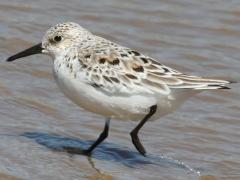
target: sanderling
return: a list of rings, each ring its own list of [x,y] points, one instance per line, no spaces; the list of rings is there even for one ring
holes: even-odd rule
[[[49,29],[44,36],[42,42],[30,48],[8,58],[7,61],[12,61],[16,59],[35,54],[41,53],[46,54],[51,56],[54,64],[53,69],[55,80],[64,94],[79,106],[91,112],[99,114],[106,117],[105,127],[95,143],[86,150],[81,150],[80,148],[64,147],[65,151],[89,155],[108,135],[110,119],[133,120],[137,121],[142,120],[130,133],[132,141],[136,148],[144,156],[146,152],[138,137],[138,132],[148,120],[154,120],[173,111],[191,96],[204,90],[219,89],[230,89],[226,86],[230,81],[211,79],[188,75],[166,66],[151,58],[137,51],[119,45],[115,43],[93,34],[76,23],[70,22],[57,24]]]

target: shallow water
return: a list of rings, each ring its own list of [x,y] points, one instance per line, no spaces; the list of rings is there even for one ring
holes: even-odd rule
[[[105,179],[206,179],[240,179],[240,89],[239,84],[233,85],[234,89],[203,93],[186,102],[178,111],[157,121],[149,123],[142,129],[140,136],[149,154],[146,158],[139,155],[131,143],[129,133],[136,124],[132,122],[111,121],[110,137],[93,154],[92,158],[78,155],[71,155],[62,151],[61,147],[67,144],[75,146],[87,147],[98,135],[102,129],[104,123],[103,118],[80,109],[64,97],[56,85],[52,77],[51,67],[52,63],[48,57],[40,55],[20,60],[13,63],[6,63],[4,59],[16,52],[39,42],[46,29],[59,22],[68,21],[75,21],[97,34],[126,46],[133,48],[158,59],[163,63],[176,68],[187,73],[212,77],[220,77],[239,81],[240,55],[240,0],[180,0],[137,0],[127,1],[109,0],[95,1],[71,0],[67,1],[59,0],[33,2],[29,0],[1,0],[0,5],[0,131],[0,180],[28,180]]]

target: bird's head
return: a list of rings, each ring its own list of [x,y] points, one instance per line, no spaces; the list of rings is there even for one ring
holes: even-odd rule
[[[8,58],[7,61],[13,61],[20,58],[36,54],[40,54],[40,53],[49,55],[54,58],[70,48],[76,46],[82,46],[88,41],[91,36],[91,33],[77,24],[72,22],[68,22],[66,23],[61,23],[56,25],[52,27],[48,30],[47,31],[44,36],[42,42],[36,45],[18,53]]]

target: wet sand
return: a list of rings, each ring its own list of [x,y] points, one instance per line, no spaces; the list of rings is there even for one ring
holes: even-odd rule
[[[73,21],[78,23],[95,33],[123,45],[140,51],[166,64],[186,73],[211,77],[218,77],[235,80],[239,80],[240,56],[240,5],[239,0],[226,1],[222,0],[168,0],[142,0],[122,1],[114,0],[92,1],[75,0],[65,1],[54,0],[50,2],[46,0],[35,2],[29,0],[15,1],[1,0],[0,5],[0,140],[0,180],[41,180],[116,179],[177,179],[182,180],[191,179],[212,180],[217,179],[236,180],[240,179],[240,88],[238,84],[233,85],[233,89],[203,93],[192,98],[174,113],[154,122],[147,123],[140,133],[140,137],[148,152],[148,157],[143,157],[137,153],[131,142],[129,132],[135,127],[136,122],[111,121],[111,127],[110,136],[93,154],[91,158],[79,155],[71,155],[62,151],[62,146],[70,144],[74,146],[87,147],[100,133],[104,124],[104,118],[81,109],[68,100],[60,91],[52,78],[52,62],[49,57],[39,55],[20,60],[13,63],[6,63],[5,59],[9,56],[34,44],[39,43],[47,28],[57,23],[65,21]]]

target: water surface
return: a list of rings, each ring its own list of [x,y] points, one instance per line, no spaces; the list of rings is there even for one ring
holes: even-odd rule
[[[131,122],[112,121],[110,136],[107,141],[94,152],[91,159],[84,156],[67,154],[61,150],[62,146],[68,144],[85,147],[95,140],[102,129],[104,124],[104,119],[97,115],[84,111],[65,98],[56,85],[52,77],[52,62],[49,57],[39,55],[20,60],[13,63],[6,63],[5,59],[10,55],[34,44],[39,43],[47,28],[57,23],[65,21],[73,21],[78,23],[95,33],[125,46],[138,50],[166,64],[186,73],[236,80],[240,79],[239,71],[240,67],[240,0],[180,0],[137,0],[127,1],[109,0],[95,1],[73,0],[66,1],[60,0],[49,1],[45,0],[34,2],[30,0],[1,0],[0,5],[0,130],[0,179],[9,180],[27,180],[106,179],[199,179],[240,179],[240,88],[238,84],[234,85],[232,90],[226,90],[202,93],[188,101],[176,112],[157,121],[146,124],[140,133],[140,137],[149,154],[146,158],[139,155],[131,143],[129,133],[136,124]],[[200,178],[197,171],[201,173]]]

